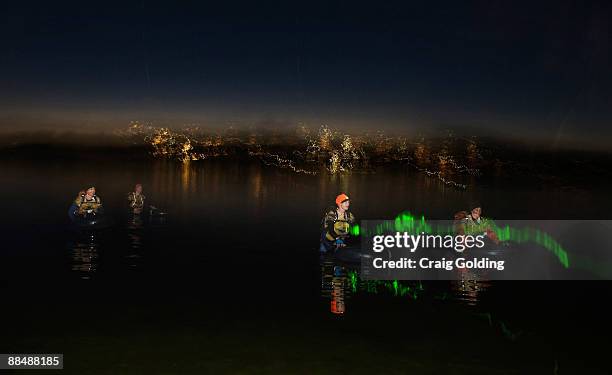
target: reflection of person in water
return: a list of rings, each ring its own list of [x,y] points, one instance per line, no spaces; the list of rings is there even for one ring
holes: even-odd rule
[[[334,275],[331,282],[331,304],[330,309],[332,313],[337,314],[345,314],[345,298],[346,276],[343,270],[340,266],[334,266]]]
[[[79,195],[74,201],[70,208],[69,213],[70,218],[74,220],[78,217],[87,218],[95,215],[101,213],[102,209],[102,205],[100,197],[97,196],[95,187],[91,186],[86,190],[79,192]]]
[[[76,272],[84,279],[90,279],[92,275],[96,272],[98,264],[98,255],[99,243],[97,237],[93,234],[89,233],[86,235],[80,235],[70,241],[68,245],[70,250],[72,259],[71,266],[72,270]]]
[[[326,214],[323,220],[323,226],[322,230],[320,251],[325,252],[336,249],[336,248],[345,246],[345,242],[349,235],[350,226],[355,222],[354,216],[348,210],[350,205],[349,198],[346,194],[342,193],[335,198],[336,207],[330,209]]]
[[[484,234],[492,241],[496,244],[500,242],[494,230],[494,224],[492,220],[481,216],[482,212],[481,204],[477,203],[473,203],[469,212],[465,211],[461,211],[455,214],[455,229],[457,234],[466,235],[473,235]]]
[[[458,299],[469,305],[474,306],[477,304],[482,297],[480,294],[488,289],[490,285],[489,281],[479,276],[479,274],[466,268],[461,268],[457,270],[458,274],[458,279],[451,282],[451,288]]]
[[[143,189],[142,184],[139,183],[135,185],[134,191],[128,194],[128,198],[129,206],[132,209],[134,214],[140,214],[144,208],[145,203],[145,197],[142,193]]]
[[[322,295],[330,300],[330,306],[329,304],[330,311],[334,314],[344,314],[346,310],[347,284],[347,277],[346,270],[341,266],[336,264],[328,259],[321,264],[321,274],[322,280],[321,284],[322,290]]]

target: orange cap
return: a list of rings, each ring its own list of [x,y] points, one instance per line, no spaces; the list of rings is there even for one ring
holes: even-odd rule
[[[343,193],[337,196],[335,201],[337,205],[339,205],[345,201],[349,200],[349,197],[345,194]]]

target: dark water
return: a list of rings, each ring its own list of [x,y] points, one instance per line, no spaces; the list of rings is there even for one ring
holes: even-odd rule
[[[468,191],[457,190],[408,169],[391,167],[369,174],[307,176],[265,167],[256,162],[210,161],[184,164],[168,161],[101,161],[6,160],[1,162],[0,193],[5,208],[0,223],[3,241],[0,258],[3,328],[0,353],[65,353],[65,373],[332,373],[343,372],[372,373],[607,373],[606,362],[609,282],[440,282],[367,284],[358,280],[357,270],[317,257],[320,216],[341,190],[352,198],[352,210],[359,219],[391,219],[404,210],[444,220],[476,198],[484,204],[484,215],[507,218],[605,218],[612,205],[604,189],[546,189],[503,181],[474,180]],[[66,210],[81,187],[94,183],[115,226],[92,234],[70,230]],[[169,213],[163,217],[131,217],[125,208],[126,194],[136,182],[144,183],[147,201]]]

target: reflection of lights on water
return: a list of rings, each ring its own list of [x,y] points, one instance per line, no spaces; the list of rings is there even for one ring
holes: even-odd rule
[[[480,278],[477,274],[466,269],[460,269],[460,279],[452,282],[452,289],[454,292],[455,298],[471,306],[477,305],[480,300],[482,293],[488,289],[491,285],[490,281]]]
[[[386,280],[361,280],[357,271],[347,271],[348,286],[353,294],[361,292],[372,294],[385,294],[397,297],[406,298],[416,300],[426,291],[420,281],[411,282],[394,280],[384,281]],[[488,280],[479,280],[477,276],[472,274],[464,274],[461,280],[453,281],[451,287],[455,294],[457,299],[470,305],[476,305],[479,301],[479,297],[481,293],[488,289],[491,285]]]
[[[407,297],[411,299],[416,300],[420,294],[424,291],[423,285],[420,281],[412,282],[393,280],[361,280],[357,271],[352,270],[348,272],[348,278],[351,289],[354,293],[361,291],[374,294],[385,293],[399,297]]]
[[[191,175],[191,166],[189,162],[189,160],[182,165],[181,170],[181,186],[184,192],[186,193],[189,191],[189,187],[191,179],[190,177]]]
[[[259,202],[262,195],[263,185],[263,180],[261,172],[259,168],[252,167],[250,176],[249,181],[251,185],[252,189],[251,189],[253,197],[255,200],[255,202]]]
[[[346,269],[342,266],[335,264],[331,258],[321,263],[321,278],[322,276],[321,289],[323,298],[329,299],[330,312],[337,315],[342,315],[346,313],[348,299],[352,296],[360,293],[379,294],[388,294],[399,297],[406,297],[416,300],[421,293],[425,290],[420,282],[410,282],[374,280],[360,280],[357,270]]]
[[[140,266],[142,259],[142,254],[144,249],[143,244],[143,235],[144,225],[143,220],[140,214],[134,214],[128,221],[128,236],[130,241],[130,245],[127,250],[128,250],[125,256],[125,259],[130,267],[133,268]]]
[[[90,279],[92,274],[96,272],[97,268],[98,251],[96,239],[93,234],[84,239],[75,242],[71,248],[72,256],[72,270],[79,273],[82,279]]]
[[[407,298],[411,300],[416,300],[425,293],[425,289],[421,281],[375,280],[361,280],[358,271],[345,268],[334,264],[330,261],[322,265],[322,295],[330,300],[330,312],[340,315],[346,313],[346,303],[349,296],[356,296],[361,293],[391,296],[401,298]],[[476,305],[480,300],[480,294],[487,290],[491,285],[488,280],[480,280],[476,275],[465,273],[460,280],[452,282],[451,287],[456,299],[470,305]]]

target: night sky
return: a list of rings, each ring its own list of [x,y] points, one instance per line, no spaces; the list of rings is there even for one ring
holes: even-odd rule
[[[125,127],[130,120],[151,121],[157,124],[180,126],[189,123],[211,126],[262,124],[287,127],[301,122],[316,128],[321,124],[344,128],[381,128],[409,133],[432,128],[464,130],[539,138],[555,144],[601,147],[610,142],[612,113],[612,76],[610,72],[610,4],[579,1],[529,2],[493,1],[471,2],[322,2],[203,2],[62,2],[14,2],[1,10],[0,129],[4,131],[50,129],[108,130]]]

